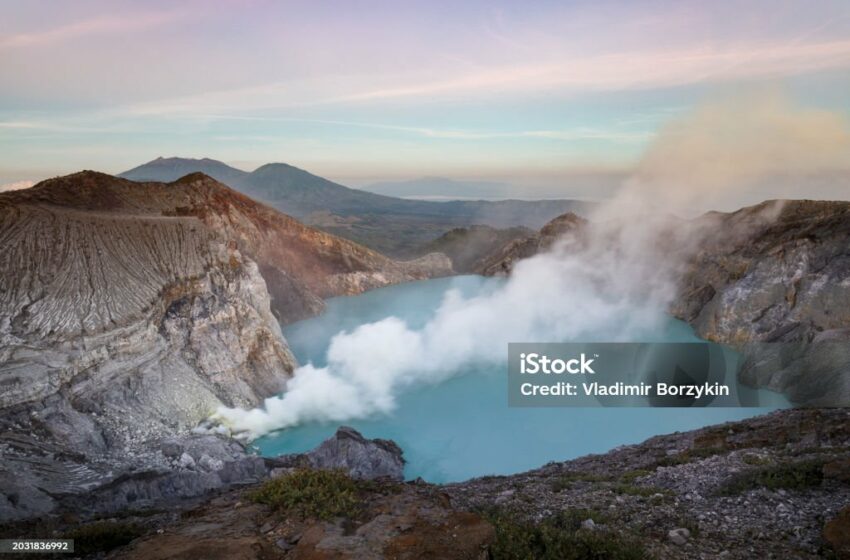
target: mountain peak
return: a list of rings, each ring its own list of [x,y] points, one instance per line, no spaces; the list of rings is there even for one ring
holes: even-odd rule
[[[171,182],[181,178],[191,173],[200,172],[221,182],[232,185],[237,183],[247,172],[232,167],[220,161],[208,158],[195,159],[197,158],[167,157],[160,157],[117,175],[123,178],[141,182],[148,181]]]
[[[185,175],[172,182],[171,184],[188,184],[200,181],[205,182],[212,182],[219,183],[215,179],[204,173],[199,171],[197,172],[192,172]]]
[[[255,169],[252,173],[255,174],[261,174],[274,171],[297,171],[303,173],[310,173],[304,170],[286,163],[278,162],[274,162],[265,164]]]

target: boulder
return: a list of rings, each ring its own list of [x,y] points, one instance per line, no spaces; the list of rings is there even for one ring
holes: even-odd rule
[[[830,544],[839,560],[846,560],[850,559],[850,505],[841,510],[835,518],[826,523],[823,533],[825,540]]]
[[[678,546],[682,546],[686,544],[691,534],[689,530],[685,528],[676,528],[668,531],[668,540],[673,544]]]
[[[268,460],[270,469],[304,467],[320,469],[342,469],[353,478],[366,480],[385,479],[401,481],[404,477],[403,472],[404,462],[402,449],[392,441],[380,439],[367,439],[351,427],[343,426],[330,438],[308,453],[284,455]]]

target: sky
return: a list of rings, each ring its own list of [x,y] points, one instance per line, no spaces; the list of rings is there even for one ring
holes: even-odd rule
[[[588,174],[627,175],[645,168],[647,158],[671,155],[669,135],[708,110],[717,121],[741,113],[740,104],[720,116],[709,111],[740,97],[753,107],[753,95],[782,100],[778,110],[837,122],[839,141],[850,113],[850,4],[846,1],[561,1],[375,2],[363,1],[289,2],[254,0],[153,1],[89,0],[0,0],[0,189],[86,168],[117,173],[159,156],[210,157],[249,170],[268,162],[286,162],[349,185],[430,176],[504,181],[534,189],[570,189],[574,179]],[[827,161],[808,162],[803,171],[832,172],[840,155]]]

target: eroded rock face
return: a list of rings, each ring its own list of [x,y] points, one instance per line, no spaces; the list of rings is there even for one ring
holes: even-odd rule
[[[795,402],[818,406],[847,406],[850,401],[850,264],[850,202],[773,201],[727,214],[708,214],[695,224],[706,232],[680,283],[680,292],[671,309],[673,314],[691,323],[700,337],[740,347],[749,358],[752,366],[743,372],[743,380],[749,384],[784,392]],[[784,346],[747,346],[753,343],[784,343]]]
[[[357,431],[350,427],[344,426],[339,428],[335,434],[311,451],[301,454],[284,455],[268,461],[272,468],[306,467],[320,469],[341,469],[353,478],[366,480],[385,479],[400,481],[404,478],[403,469],[405,461],[402,456],[403,452],[393,441],[378,439],[366,439]]]
[[[811,201],[773,201],[727,214],[710,214],[699,220],[707,226],[707,233],[682,281],[681,294],[672,311],[691,323],[702,337],[729,343],[811,340],[830,338],[847,339],[850,320],[850,203]]]
[[[194,218],[168,218],[140,215],[123,216],[37,204],[2,204],[0,292],[0,381],[4,389],[0,394],[0,445],[2,449],[0,476],[5,495],[0,504],[0,517],[6,519],[37,514],[54,506],[60,496],[95,487],[136,468],[150,469],[150,460],[141,460],[148,442],[167,434],[186,432],[222,404],[252,406],[283,389],[295,363],[269,307],[268,295],[256,264]]]
[[[193,175],[171,184],[135,183],[90,171],[43,182],[28,190],[0,194],[0,488],[0,521],[48,512],[71,495],[108,485],[136,484],[137,488],[102,499],[107,508],[219,487],[232,479],[253,479],[253,462],[244,456],[223,479],[216,469],[164,476],[176,466],[162,455],[157,442],[164,437],[187,432],[222,405],[252,407],[282,390],[296,363],[280,333],[279,320],[290,321],[320,311],[323,297],[351,293],[451,270],[446,258],[432,255],[417,262],[398,263],[359,246],[305,226],[202,175]],[[220,458],[192,458],[198,467],[218,467]]]
[[[669,309],[673,315],[691,324],[701,338],[735,346],[748,358],[740,377],[746,384],[783,392],[795,403],[811,406],[850,406],[850,230],[850,203],[817,201],[770,201],[731,213],[709,213],[697,219],[676,224],[685,247],[673,247],[673,236],[659,235],[659,243],[670,244],[671,254],[684,255],[683,263],[676,259],[678,291]],[[483,261],[478,271],[487,275],[509,275],[516,261],[549,249],[560,235],[581,235],[584,221],[568,213],[554,220],[537,235],[514,241]],[[769,347],[760,343],[783,343]]]

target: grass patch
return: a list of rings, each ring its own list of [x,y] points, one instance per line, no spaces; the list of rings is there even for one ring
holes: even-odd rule
[[[64,534],[62,538],[74,540],[74,554],[80,555],[94,554],[100,552],[105,552],[124,545],[141,536],[144,532],[136,524],[124,522],[100,521],[78,527]]]
[[[589,510],[568,510],[538,523],[523,521],[503,512],[493,512],[484,515],[496,529],[496,541],[490,551],[490,559],[497,560],[643,560],[649,557],[640,544],[632,540],[604,530],[579,530],[580,523],[585,519],[590,518],[597,520]]]
[[[771,463],[771,459],[768,457],[758,455],[750,454],[742,456],[742,460],[745,464],[753,466],[763,466]]]
[[[555,525],[569,531],[578,531],[581,527],[581,523],[588,519],[592,519],[595,524],[604,524],[608,523],[609,519],[608,515],[601,511],[593,509],[581,508],[569,508],[558,513],[550,519]]]
[[[645,497],[650,497],[656,494],[661,494],[665,496],[669,495],[669,491],[663,488],[652,486],[639,486],[632,484],[620,483],[612,487],[612,491],[618,494]]]
[[[718,490],[718,494],[728,496],[740,494],[746,491],[758,488],[765,488],[773,490],[780,489],[800,489],[819,486],[823,479],[823,460],[812,460],[794,463],[774,465],[751,470],[740,473],[727,480]]]
[[[321,470],[299,469],[291,473],[269,480],[257,489],[248,494],[248,498],[255,502],[268,505],[277,510],[304,518],[313,518],[326,520],[338,517],[350,517],[357,514],[359,501],[359,485],[342,471],[336,470]]]
[[[652,471],[645,469],[634,469],[636,470],[629,471],[620,476],[620,481],[625,484],[630,484],[634,483],[636,479],[651,475]]]

